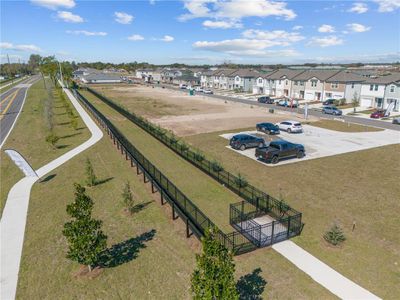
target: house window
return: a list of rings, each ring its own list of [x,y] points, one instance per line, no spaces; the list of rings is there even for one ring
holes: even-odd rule
[[[311,87],[316,87],[317,85],[317,81],[316,80],[312,80],[311,83]]]
[[[371,83],[370,87],[370,91],[373,91],[373,85]]]
[[[297,86],[298,85],[298,81],[294,81],[294,85]]]
[[[374,88],[375,91],[378,91],[378,85],[375,85]]]
[[[393,93],[394,93],[395,89],[395,87],[396,86],[392,85],[390,87],[390,92]]]
[[[263,81],[261,77],[259,80],[258,78],[258,83],[262,84]]]
[[[302,81],[300,81],[300,86],[304,86],[304,82]]]
[[[351,85],[352,90],[353,89],[354,89],[355,84],[353,82]]]
[[[274,82],[274,80],[271,80],[272,85]]]
[[[288,80],[287,81],[286,79],[285,84],[288,85]]]
[[[281,80],[280,79],[278,83],[281,84]]]
[[[334,89],[338,88],[338,84],[336,81],[335,83],[331,83],[331,88],[335,88]]]

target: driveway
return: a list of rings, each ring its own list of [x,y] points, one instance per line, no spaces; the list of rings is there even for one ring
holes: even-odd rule
[[[265,134],[254,131],[245,132],[252,134],[256,134],[264,137],[267,143],[275,138],[280,138],[293,143],[303,144],[306,150],[306,156],[302,159],[293,158],[280,161],[277,165],[267,164],[260,162],[268,166],[277,166],[285,164],[301,162],[307,160],[335,155],[368,149],[387,145],[400,143],[400,132],[387,129],[383,131],[371,132],[359,132],[355,133],[341,132],[320,128],[308,125],[303,125],[304,132],[299,134],[290,134],[283,132],[277,137],[271,137]],[[252,159],[256,160],[255,153],[255,148],[244,150],[246,151],[235,150],[228,146],[226,147],[232,150],[246,156]],[[228,140],[236,133],[231,133],[223,134],[220,136]]]

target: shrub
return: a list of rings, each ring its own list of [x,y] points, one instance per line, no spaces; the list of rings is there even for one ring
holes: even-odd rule
[[[326,232],[323,237],[329,243],[335,246],[339,245],[340,244],[346,240],[346,238],[341,228],[335,223],[331,228],[331,229]]]
[[[174,145],[175,144],[180,140],[174,135],[176,134],[172,133],[170,137],[170,143]]]
[[[184,142],[182,142],[180,143],[181,151],[185,152],[189,150],[189,145],[188,145]]]
[[[200,162],[204,160],[205,159],[205,155],[202,153],[198,151],[194,154],[196,160]]]
[[[236,185],[240,188],[238,189],[242,188],[245,188],[248,184],[247,180],[239,173],[237,178],[235,178],[235,181]]]
[[[133,196],[129,182],[130,181],[127,181],[124,186],[122,194],[122,197],[123,203],[127,211],[131,214],[133,213],[134,207],[134,201]]]
[[[215,160],[211,162],[211,167],[214,172],[220,172],[224,170],[224,169],[220,163],[217,161]]]
[[[87,157],[86,162],[86,174],[87,180],[86,178],[86,183],[89,187],[94,186],[97,184],[97,178],[94,172],[94,170],[90,160]]]
[[[59,138],[55,133],[51,132],[50,134],[46,136],[46,142],[50,143],[54,148],[55,146],[59,140]]]

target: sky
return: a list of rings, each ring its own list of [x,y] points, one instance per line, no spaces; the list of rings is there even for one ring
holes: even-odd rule
[[[8,54],[11,61],[26,61],[32,52],[44,56],[55,55],[58,59],[81,62],[99,61],[116,63],[137,61],[158,64],[182,63],[191,64],[217,64],[225,62],[259,64],[275,64],[357,62],[392,62],[400,60],[400,0],[344,1],[318,1],[226,0],[193,0],[173,1],[151,0],[135,1],[131,0],[119,1],[35,0],[1,0],[1,61],[5,63]]]

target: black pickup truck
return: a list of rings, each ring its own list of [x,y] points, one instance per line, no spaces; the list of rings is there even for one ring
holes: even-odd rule
[[[281,158],[294,157],[303,158],[305,154],[305,150],[304,145],[291,143],[287,141],[281,140],[277,140],[271,142],[268,146],[262,147],[256,149],[255,156],[259,159],[266,162],[270,162],[274,164],[278,163]]]

